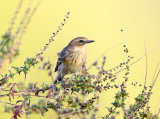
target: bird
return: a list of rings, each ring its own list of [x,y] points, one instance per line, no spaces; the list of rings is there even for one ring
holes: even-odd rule
[[[92,40],[88,40],[87,38],[83,37],[77,37],[75,38],[69,42],[69,44],[60,52],[55,69],[55,73],[56,71],[57,73],[56,77],[53,83],[54,84],[58,83],[57,82],[57,81],[61,81],[61,85],[64,86],[63,80],[65,75],[69,74],[76,73],[81,70],[84,65],[86,61],[86,48],[87,44],[94,42],[96,41]]]

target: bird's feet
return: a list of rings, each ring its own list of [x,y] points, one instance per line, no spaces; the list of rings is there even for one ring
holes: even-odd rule
[[[54,87],[55,87],[55,83],[52,83],[50,86],[51,88]]]
[[[64,89],[65,87],[65,85],[62,79],[61,81],[61,85]]]
[[[55,85],[54,81],[50,86],[53,87],[51,86],[55,86]]]

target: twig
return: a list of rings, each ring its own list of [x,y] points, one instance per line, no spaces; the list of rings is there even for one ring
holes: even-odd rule
[[[152,84],[150,85],[154,85],[153,84],[156,73],[157,70],[160,64],[160,61],[156,67],[154,74],[152,81]]]
[[[145,78],[144,87],[142,91],[143,94],[146,89],[147,74],[148,64],[147,56],[147,53],[145,43],[144,44],[145,50],[146,62],[146,71]]]
[[[0,103],[8,104],[11,105],[16,106],[16,104],[8,103],[9,102],[0,101]]]
[[[144,55],[129,65],[127,66],[131,66],[139,61],[146,56]],[[120,70],[113,74],[116,74],[126,69],[127,68],[124,68]]]
[[[150,91],[151,92],[153,88],[158,77],[160,72],[160,68],[155,78],[155,80],[154,80],[152,85]]]
[[[160,112],[160,107],[157,115],[158,117]]]
[[[14,92],[14,95],[17,96],[23,95],[27,95],[31,93],[39,93],[41,91],[45,91],[50,89],[51,87],[50,85],[48,88],[47,86],[44,90],[44,88],[40,89],[35,89],[27,90],[16,92]],[[3,94],[5,95],[0,95],[0,97],[9,96],[11,94]],[[27,93],[22,93],[21,95],[21,92],[25,92]],[[37,94],[37,96],[38,96],[38,95]]]
[[[27,16],[29,13],[31,9],[30,7],[30,3],[28,6],[28,7],[25,12],[22,19],[21,19],[19,27],[18,27],[12,40],[12,44],[11,44],[12,46],[19,33],[23,27],[22,27],[26,20]],[[29,1],[32,2],[32,0]]]
[[[24,33],[28,27],[27,27],[31,20],[31,19],[34,15],[36,11],[40,5],[42,1],[43,0],[39,0],[39,1],[36,5],[32,11],[30,16],[28,17],[27,21],[23,27],[23,30],[22,28],[21,33],[17,42],[15,43],[19,45],[17,46],[19,47],[21,41],[24,34]],[[17,49],[18,49],[18,48],[17,48]]]
[[[117,106],[115,106],[115,107],[107,116],[108,119],[109,117],[112,113],[113,112],[116,110]]]
[[[8,38],[4,40],[0,48],[0,52],[1,51],[5,43],[8,39]]]
[[[87,70],[89,70],[93,65],[96,61],[97,61],[108,52],[113,48],[119,46],[121,44],[117,44],[113,46],[108,49],[97,58],[94,62],[94,63],[91,64]]]
[[[160,72],[160,68],[157,74],[155,79],[154,80],[153,85],[152,85],[150,90],[147,96],[147,97],[143,103],[139,104],[139,107],[138,107],[129,115],[128,119],[130,119],[138,109],[143,105],[144,108],[145,104],[144,104],[148,99],[148,102],[149,102],[148,98],[149,100],[150,95],[151,97],[151,92],[158,77]]]
[[[36,60],[41,54],[45,53],[44,52],[50,44],[53,40],[54,42],[54,39],[53,38],[58,34],[61,29],[62,31],[62,27],[65,25],[66,21],[69,17],[70,12],[68,12],[65,16],[64,20],[63,21],[62,23],[61,21],[61,26],[59,26],[56,32],[52,34],[54,35],[50,37],[52,38],[50,38],[48,43],[46,43],[46,44],[42,50],[41,51],[41,52],[36,54]]]
[[[20,0],[20,1],[15,12],[11,21],[10,28],[9,26],[8,31],[11,35],[11,31],[13,28],[14,23],[15,25],[15,21],[17,18],[17,16],[21,8],[22,4],[24,0]]]
[[[62,31],[62,28],[66,22],[66,19],[70,18],[69,17],[70,12],[68,12],[65,16],[65,17],[62,23],[61,22],[61,26],[59,26],[56,32],[57,33],[53,33],[53,36],[50,38],[48,43],[46,43],[46,44],[42,50],[41,52],[36,54],[36,59],[40,57],[45,51],[50,43],[55,40],[53,38],[58,34],[61,29]],[[5,81],[11,77],[12,76],[8,75],[4,78],[0,79],[0,81]],[[24,69],[21,69],[21,70],[13,74],[14,75],[20,73],[24,71]]]

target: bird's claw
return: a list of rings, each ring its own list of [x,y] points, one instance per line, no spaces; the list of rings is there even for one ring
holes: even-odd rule
[[[65,85],[62,79],[61,84],[61,85],[64,89],[65,87]]]
[[[50,86],[53,87],[51,86],[55,86],[55,83],[52,83]]]

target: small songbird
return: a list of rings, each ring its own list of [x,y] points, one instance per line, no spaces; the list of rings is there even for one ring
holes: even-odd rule
[[[57,70],[57,75],[55,79],[54,84],[58,81],[61,81],[62,86],[64,86],[63,81],[64,76],[68,74],[75,73],[80,70],[81,70],[83,65],[85,64],[86,56],[86,47],[88,43],[91,43],[95,41],[91,40],[86,39],[88,38],[82,37],[76,37],[78,38],[74,38],[61,52],[59,56],[55,70],[55,73]]]

